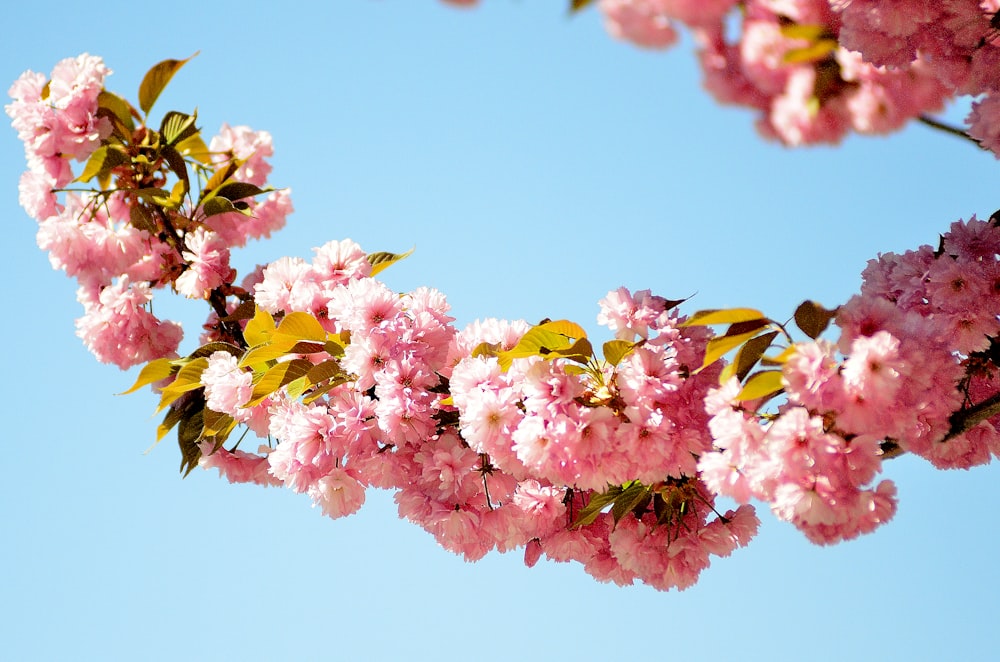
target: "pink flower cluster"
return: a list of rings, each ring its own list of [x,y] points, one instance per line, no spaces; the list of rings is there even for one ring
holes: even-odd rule
[[[706,400],[718,452],[702,455],[698,467],[709,488],[745,503],[752,497],[770,502],[775,515],[796,525],[814,542],[831,543],[870,531],[893,516],[896,506],[894,485],[886,479],[871,487],[886,452],[908,451],[926,458],[938,468],[970,468],[1000,456],[1000,418],[995,416],[968,429],[956,429],[955,413],[1000,395],[991,351],[1000,331],[1000,230],[995,223],[973,219],[953,224],[937,251],[928,246],[901,255],[887,254],[868,263],[861,292],[840,309],[837,319],[841,334],[838,345],[822,340],[798,344],[782,375],[788,402],[763,425],[752,408],[735,401],[739,386],[734,379]]]
[[[492,550],[507,551],[524,546],[529,566],[542,554],[558,561],[578,560],[597,579],[625,584],[640,580],[661,589],[691,586],[713,556],[724,556],[753,537],[758,522],[750,505],[719,515],[714,509],[714,495],[695,478],[697,456],[713,448],[702,400],[719,375],[716,368],[691,377],[692,366],[699,366],[708,334],[703,328],[682,328],[665,300],[645,292],[614,291],[602,303],[601,321],[634,347],[617,365],[606,364],[592,372],[570,369],[575,363],[536,356],[514,359],[509,370],[501,370],[497,354],[513,349],[530,327],[522,322],[480,321],[456,334],[443,295],[427,288],[399,296],[371,277],[361,249],[348,240],[321,247],[312,263],[284,258],[265,268],[255,290],[258,304],[276,315],[305,310],[323,321],[329,333],[350,339],[339,361],[351,379],[307,404],[279,392],[251,409],[238,406],[250,400],[251,378],[226,351],[213,354],[203,376],[207,405],[281,441],[258,455],[204,448],[203,467],[217,466],[230,480],[285,485],[308,496],[331,518],[351,514],[362,505],[366,486],[395,489],[400,515],[427,529],[443,547],[474,561]],[[638,479],[657,489],[646,506],[615,523],[610,513],[598,513],[582,527],[573,524],[593,497],[610,487]],[[318,363],[332,358],[321,352],[309,358]]]
[[[757,127],[764,136],[792,145],[836,143],[848,133],[881,134],[896,130],[915,117],[942,110],[944,103],[958,94],[977,97],[968,119],[969,135],[1000,158],[1000,105],[996,73],[1000,60],[1000,0],[745,0],[599,0],[609,34],[644,48],[664,49],[678,42],[678,24],[689,26],[700,46],[699,57],[708,90],[721,102],[746,106],[760,111]],[[726,37],[738,21],[738,34],[734,40]],[[476,0],[452,3],[472,6]]]
[[[4,107],[25,146],[28,169],[20,179],[20,203],[38,222],[37,245],[48,253],[51,264],[79,281],[78,299],[84,307],[84,316],[77,320],[77,334],[100,361],[127,368],[154,358],[173,355],[183,335],[179,323],[157,319],[150,311],[153,289],[169,286],[189,298],[207,298],[212,290],[232,282],[237,274],[229,267],[230,249],[281,227],[292,207],[286,191],[272,192],[264,201],[249,200],[250,216],[234,212],[207,217],[206,223],[190,223],[175,232],[180,244],[174,245],[131,223],[137,200],[124,182],[112,194],[61,190],[74,180],[72,161],[84,161],[111,135],[112,125],[100,112],[100,95],[109,71],[100,58],[84,54],[58,63],[49,78],[29,70],[9,90],[13,102]],[[244,161],[237,174],[245,181],[262,187],[271,168],[264,159],[272,154],[269,134],[225,126],[211,144],[221,168],[231,155]],[[188,210],[191,218],[200,217],[198,210]]]

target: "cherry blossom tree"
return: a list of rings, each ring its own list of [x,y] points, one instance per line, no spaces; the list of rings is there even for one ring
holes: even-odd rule
[[[195,112],[152,113],[162,90],[190,59],[160,61],[143,78],[135,104],[104,87],[110,70],[98,56],[82,55],[59,62],[49,75],[27,72],[12,85],[7,112],[25,147],[28,168],[20,180],[20,203],[39,224],[38,245],[79,286],[77,334],[98,360],[124,369],[143,365],[131,391],[151,386],[159,395],[157,440],[176,431],[185,475],[198,467],[215,468],[228,479],[303,492],[332,519],[357,512],[369,487],[393,490],[400,515],[424,528],[445,548],[473,561],[490,552],[522,549],[529,567],[541,557],[578,561],[599,581],[682,589],[693,585],[714,556],[726,556],[753,539],[759,523],[752,501],[762,502],[818,545],[834,543],[871,532],[892,518],[897,506],[895,486],[881,475],[886,461],[906,452],[941,468],[970,468],[1000,456],[1000,217],[953,222],[936,244],[870,260],[860,292],[834,311],[808,300],[793,311],[794,326],[750,307],[680,313],[683,301],[619,287],[601,300],[598,321],[609,333],[598,345],[577,322],[483,320],[458,330],[443,293],[427,288],[396,294],[377,275],[407,255],[367,251],[350,240],[328,241],[309,259],[287,256],[241,276],[230,265],[231,251],[279,230],[292,210],[289,192],[269,185],[272,140],[268,133],[227,125],[206,141]],[[720,101],[752,108],[761,135],[790,146],[837,142],[850,132],[881,135],[918,120],[1000,155],[995,97],[1000,5],[990,0],[880,2],[852,0],[600,0],[610,34],[650,49],[671,46],[681,26],[692,32],[708,90]],[[153,315],[151,303],[160,289],[208,303],[209,313],[196,349],[182,351],[182,327]],[[976,97],[966,128],[951,127],[930,116],[958,94]]]

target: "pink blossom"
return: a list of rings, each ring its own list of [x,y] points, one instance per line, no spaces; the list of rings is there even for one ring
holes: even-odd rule
[[[234,279],[235,275],[229,264],[230,253],[228,248],[222,239],[214,233],[199,228],[185,236],[185,249],[182,254],[188,268],[180,274],[174,283],[177,291],[189,298],[208,298],[212,290]]]
[[[228,352],[218,351],[208,356],[208,365],[201,375],[201,381],[205,388],[206,405],[209,409],[232,416],[238,420],[246,416],[248,412],[241,411],[241,407],[250,400],[253,389],[253,374],[240,368],[236,357]]]

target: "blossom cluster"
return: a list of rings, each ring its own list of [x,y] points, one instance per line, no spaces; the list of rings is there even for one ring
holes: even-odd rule
[[[706,89],[720,102],[748,107],[759,112],[757,127],[761,134],[789,145],[836,143],[851,131],[863,134],[884,134],[900,128],[909,120],[942,110],[946,102],[958,95],[977,97],[968,119],[969,135],[1000,157],[1000,109],[995,72],[1000,60],[1000,3],[996,0],[894,0],[598,0],[609,34],[647,49],[666,49],[679,41],[678,26],[687,26],[695,38]]]
[[[735,400],[740,386],[734,380],[714,392],[706,401],[717,451],[702,455],[698,467],[711,489],[746,503],[751,497],[770,502],[777,517],[796,524],[814,542],[829,543],[866,533],[891,518],[896,509],[895,488],[889,479],[872,486],[885,455],[906,451],[924,457],[939,468],[970,468],[1000,456],[1000,421],[996,417],[962,426],[954,416],[971,405],[997,400],[1000,392],[993,355],[994,339],[1000,336],[1000,233],[997,223],[973,219],[954,223],[937,250],[927,245],[902,255],[886,254],[868,263],[861,291],[840,309],[836,322],[842,331],[837,344],[824,340],[797,344],[782,373],[787,403],[763,424],[753,408]]]
[[[292,207],[286,190],[273,192],[264,200],[247,202],[248,213],[231,212],[205,217],[200,209],[187,209],[186,217],[200,220],[168,228],[172,219],[165,213],[140,225],[135,222],[141,187],[163,186],[164,180],[137,181],[125,167],[110,191],[65,189],[76,181],[71,162],[88,160],[115,130],[106,107],[102,107],[105,77],[111,73],[100,58],[86,54],[58,62],[49,77],[28,70],[8,90],[13,100],[5,109],[25,146],[28,169],[19,180],[20,203],[38,223],[37,242],[48,253],[51,264],[79,282],[77,297],[85,312],[77,322],[77,333],[91,352],[102,362],[112,363],[123,369],[175,352],[183,336],[179,323],[159,319],[150,312],[153,290],[169,286],[189,298],[207,298],[212,290],[232,281],[236,275],[229,266],[230,249],[281,227]],[[209,147],[213,161],[205,166],[222,168],[237,158],[242,163],[234,176],[263,187],[270,168],[265,159],[271,154],[271,140],[268,133],[225,126]],[[176,241],[163,240],[168,230]],[[146,134],[142,126],[134,137]]]
[[[713,447],[701,401],[718,378],[718,369],[691,376],[709,335],[703,328],[683,328],[662,297],[619,289],[602,301],[601,320],[633,348],[616,366],[606,362],[587,371],[567,359],[546,360],[539,355],[514,358],[504,371],[499,356],[514,349],[531,327],[523,322],[481,321],[456,332],[443,295],[427,288],[399,296],[371,277],[357,245],[347,240],[319,248],[312,263],[284,258],[265,268],[255,288],[257,301],[277,316],[306,311],[323,322],[328,332],[351,338],[338,361],[351,377],[307,404],[281,391],[251,407],[240,407],[251,399],[251,378],[226,351],[213,353],[202,376],[208,408],[230,415],[280,442],[255,454],[203,445],[202,466],[217,468],[231,480],[284,485],[307,495],[331,518],[351,514],[362,505],[367,486],[395,490],[400,515],[427,529],[443,547],[474,561],[492,550],[524,549],[529,566],[542,555],[558,561],[577,560],[597,579],[625,584],[639,580],[661,589],[691,586],[713,556],[725,556],[754,536],[758,522],[750,505],[720,515],[714,508],[715,496],[696,478],[696,458]],[[586,522],[580,519],[593,498],[612,486],[638,480],[651,486],[646,501],[623,518],[593,509]],[[322,352],[309,357],[318,364],[334,358]]]

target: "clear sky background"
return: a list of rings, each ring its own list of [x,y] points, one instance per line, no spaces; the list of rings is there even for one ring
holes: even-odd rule
[[[747,110],[719,107],[703,92],[689,44],[664,54],[643,52],[606,36],[596,10],[568,19],[562,1],[489,0],[475,11],[457,11],[430,0],[342,0],[326,3],[9,3],[0,50],[0,81],[5,87],[27,68],[47,73],[58,60],[84,52],[102,55],[115,72],[107,86],[133,99],[143,72],[160,59],[202,53],[179,73],[156,107],[197,112],[209,136],[225,121],[269,130],[275,139],[273,185],[291,187],[296,210],[286,230],[234,257],[241,271],[285,255],[311,256],[311,247],[349,236],[368,250],[417,251],[384,275],[400,292],[427,284],[446,292],[460,325],[481,317],[575,319],[599,336],[597,300],[621,284],[678,299],[697,293],[686,309],[748,305],[785,319],[807,297],[833,307],[856,292],[866,259],[931,243],[959,217],[988,216],[999,207],[996,161],[968,144],[918,125],[886,138],[852,138],[838,148],[787,149],[760,140]],[[291,491],[232,485],[200,469],[182,481],[172,439],[144,455],[154,437],[153,395],[117,396],[135,377],[96,363],[74,335],[75,288],[34,246],[35,225],[17,205],[17,180],[24,166],[20,143],[10,128],[0,131],[0,205],[5,220],[0,282],[6,284],[1,332],[4,479],[0,481],[0,660],[513,660],[593,660],[617,657],[698,660],[995,659],[998,641],[997,468],[943,473],[912,457],[887,463],[901,495],[898,517],[872,536],[830,548],[816,547],[761,508],[762,529],[754,544],[714,563],[696,586],[682,593],[598,584],[577,566],[545,562],[527,570],[517,552],[469,564],[443,550],[422,530],[398,519],[390,494],[371,491],[360,514],[332,522]],[[155,311],[184,320],[191,350],[205,312],[198,303],[160,298]]]

